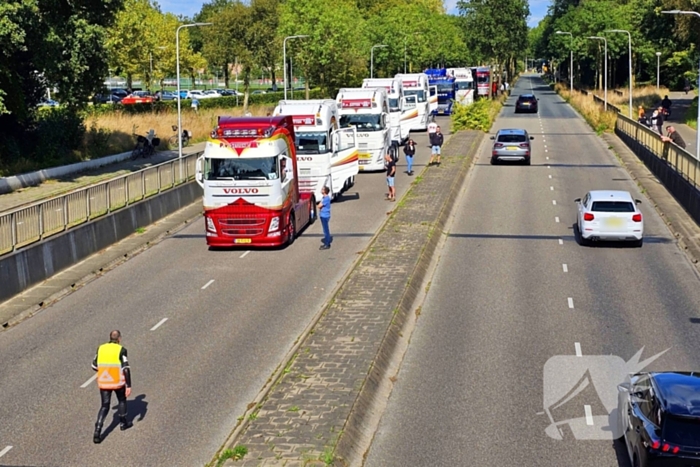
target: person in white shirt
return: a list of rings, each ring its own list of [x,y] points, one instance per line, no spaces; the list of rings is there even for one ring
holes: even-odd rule
[[[428,130],[429,135],[435,133],[437,129],[438,126],[434,119],[428,124],[427,132]]]

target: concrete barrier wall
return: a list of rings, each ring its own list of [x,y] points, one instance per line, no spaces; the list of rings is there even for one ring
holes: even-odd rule
[[[34,172],[20,175],[0,178],[0,195],[9,193],[22,188],[38,185],[47,180],[56,178],[84,171],[89,169],[93,169],[123,161],[129,159],[131,155],[131,151],[119,154],[96,159]]]
[[[93,221],[42,241],[8,255],[0,257],[0,303],[43,281],[62,270],[71,266],[93,254],[133,234],[136,229],[150,225],[172,213],[201,199],[202,191],[195,181],[182,185]]]

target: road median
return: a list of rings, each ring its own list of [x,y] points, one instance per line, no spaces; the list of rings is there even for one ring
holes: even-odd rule
[[[406,322],[413,313],[416,300],[422,293],[422,285],[452,207],[483,137],[483,132],[463,131],[452,135],[444,146],[441,166],[427,168],[415,179],[400,173],[397,184],[413,180],[413,186],[399,203],[386,202],[389,219],[373,239],[328,305],[317,323],[301,340],[298,351],[286,362],[279,378],[259,404],[252,404],[227,447],[240,452],[243,446],[248,453],[240,461],[229,460],[226,465],[352,465],[364,455],[361,439],[381,382],[388,377],[387,370]]]

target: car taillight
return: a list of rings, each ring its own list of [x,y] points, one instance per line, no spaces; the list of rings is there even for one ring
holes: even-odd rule
[[[495,142],[494,147],[503,147],[503,144],[501,143],[496,143]]]
[[[632,220],[635,222],[642,222],[642,215],[640,214],[635,214],[632,216]]]
[[[651,444],[652,449],[660,450],[664,452],[670,452],[674,454],[676,454],[679,452],[680,448],[671,444],[667,443],[663,443],[663,446],[659,440],[653,440]]]
[[[584,221],[590,221],[594,220],[594,215],[590,213],[584,213],[584,218],[583,216]]]
[[[520,143],[519,146],[523,148],[525,148],[529,147],[529,144],[527,143]]]

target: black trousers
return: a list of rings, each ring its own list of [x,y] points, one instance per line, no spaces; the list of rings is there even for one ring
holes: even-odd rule
[[[120,387],[122,388],[112,390],[100,389],[101,407],[98,413],[98,417],[96,425],[101,428],[110,409],[112,392],[115,392],[118,402],[118,413],[122,421],[124,421],[127,414],[127,409],[126,386]]]

